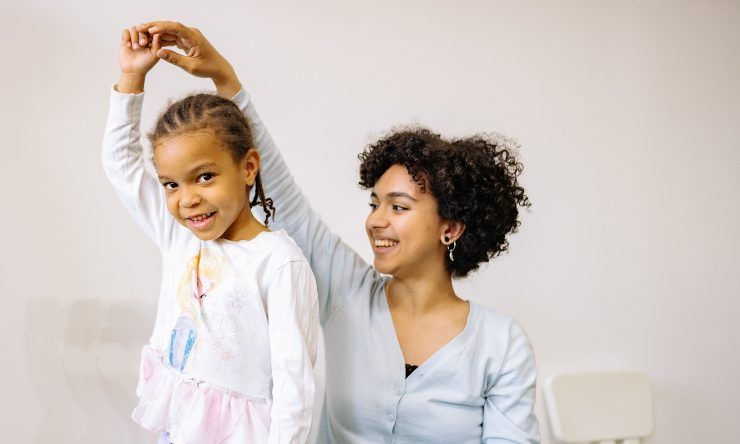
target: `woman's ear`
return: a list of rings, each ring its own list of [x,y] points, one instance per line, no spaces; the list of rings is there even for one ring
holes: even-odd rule
[[[242,160],[241,165],[243,171],[246,184],[251,187],[255,184],[257,175],[259,171],[260,163],[260,157],[256,150],[252,148],[248,150],[248,151]]]
[[[445,245],[449,245],[458,240],[463,233],[465,229],[465,225],[461,222],[457,221],[448,221],[443,224],[443,232],[441,236],[441,242]]]

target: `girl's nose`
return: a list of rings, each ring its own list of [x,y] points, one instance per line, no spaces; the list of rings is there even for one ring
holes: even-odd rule
[[[193,207],[197,205],[201,202],[201,197],[196,191],[191,188],[187,187],[182,187],[181,191],[180,206],[185,208],[189,208]]]

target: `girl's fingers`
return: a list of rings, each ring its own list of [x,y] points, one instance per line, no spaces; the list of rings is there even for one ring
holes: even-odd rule
[[[128,29],[124,29],[121,34],[121,44],[131,48],[130,34]]]
[[[129,28],[130,37],[132,46],[132,49],[136,50],[139,49],[139,35],[137,29],[136,31],[136,27],[133,26]]]

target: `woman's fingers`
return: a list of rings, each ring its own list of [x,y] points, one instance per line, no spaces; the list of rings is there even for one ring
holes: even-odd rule
[[[163,43],[166,42],[173,44],[175,44],[178,38],[176,35],[167,33],[158,33],[155,35],[159,35],[161,36],[161,40]]]
[[[156,56],[157,53],[162,46],[161,43],[161,35],[159,34],[154,34],[152,37],[151,48],[151,52]]]
[[[181,68],[187,72],[192,73],[193,69],[192,64],[192,60],[188,58],[188,57],[173,51],[165,49],[160,49],[156,53],[157,57],[170,63]]]
[[[190,36],[191,30],[187,27],[178,22],[166,21],[155,21],[141,24],[136,26],[137,31],[141,32],[144,31],[151,34],[160,33],[166,33],[174,35],[174,36],[186,38]]]

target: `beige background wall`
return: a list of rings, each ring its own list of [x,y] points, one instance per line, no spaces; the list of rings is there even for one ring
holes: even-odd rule
[[[656,425],[652,443],[731,443],[737,435],[739,353],[740,191],[740,3],[736,1],[554,1],[548,2],[322,1],[278,3],[213,0],[209,2],[4,0],[0,8],[2,22],[0,135],[3,168],[1,233],[4,247],[0,264],[2,300],[2,441],[10,443],[147,442],[148,437],[127,418],[133,405],[139,351],[152,329],[160,266],[157,253],[118,203],[100,168],[99,153],[110,84],[117,78],[117,41],[121,27],[150,18],[170,18],[198,26],[232,60],[298,179],[320,213],[346,241],[370,258],[362,228],[368,195],[357,188],[357,152],[394,123],[422,122],[450,135],[500,129],[521,139],[524,180],[534,205],[511,242],[511,253],[457,286],[462,295],[515,316],[528,330],[536,352],[542,379],[554,373],[599,370],[643,370],[654,382]],[[168,97],[210,86],[161,63],[150,77],[144,115],[147,128]],[[538,408],[545,442],[552,442],[540,397]]]

